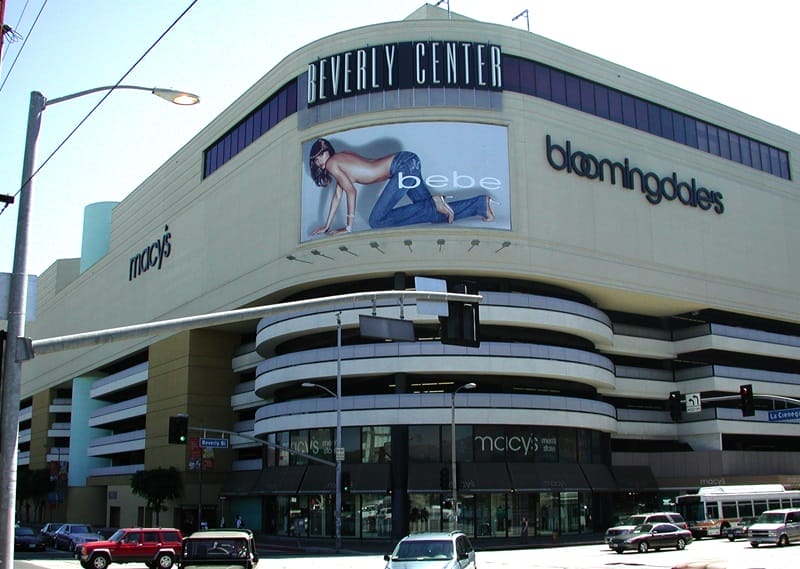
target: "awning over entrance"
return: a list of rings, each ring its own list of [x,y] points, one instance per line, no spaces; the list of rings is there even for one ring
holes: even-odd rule
[[[508,463],[514,491],[587,491],[591,489],[578,464],[546,463]]]
[[[506,463],[478,463],[472,462],[459,464],[457,470],[459,475],[458,486],[459,492],[479,491],[480,492],[508,492],[512,490],[512,485],[508,473]]]
[[[658,490],[659,487],[649,466],[635,465],[629,465],[627,466],[612,466],[612,472],[618,486],[619,490],[628,491],[651,491]]]
[[[587,464],[579,465],[589,484],[593,491],[598,492],[613,492],[618,490],[618,486],[608,466],[604,464]]]
[[[335,476],[336,470],[334,467],[321,465],[309,465],[306,469],[305,475],[297,492],[299,494],[330,494],[335,493]]]
[[[508,492],[513,490],[506,463],[484,463],[464,462],[457,465],[459,492]],[[414,493],[441,493],[440,474],[442,469],[446,469],[448,473],[448,488],[452,476],[450,463],[423,463],[410,465],[408,471],[408,491]]]
[[[411,465],[408,467],[408,491],[415,493],[438,493],[442,491],[440,485],[440,473],[442,468],[450,468],[443,463],[420,463]]]
[[[258,479],[252,490],[257,494],[296,494],[306,466],[291,466],[289,467],[276,467],[266,468],[261,471]]]
[[[348,471],[351,476],[351,493],[369,493],[386,494],[390,487],[390,471],[391,465],[388,463],[375,463],[372,464],[343,465],[343,471]]]
[[[222,487],[220,494],[224,496],[241,496],[251,494],[261,474],[261,470],[252,470],[248,471],[234,471],[229,474]]]

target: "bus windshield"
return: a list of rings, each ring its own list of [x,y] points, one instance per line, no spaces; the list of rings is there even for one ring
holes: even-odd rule
[[[679,513],[687,520],[698,521],[702,521],[706,519],[704,505],[697,496],[686,496],[676,504],[678,513]]]

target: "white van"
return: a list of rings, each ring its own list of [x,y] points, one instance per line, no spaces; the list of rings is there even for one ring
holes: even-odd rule
[[[748,537],[752,547],[757,547],[761,544],[774,544],[778,546],[788,545],[793,541],[800,540],[800,509],[792,509],[769,510],[761,513],[756,521],[748,529]]]

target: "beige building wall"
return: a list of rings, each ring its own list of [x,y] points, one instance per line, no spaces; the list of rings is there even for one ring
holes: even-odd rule
[[[400,266],[408,273],[460,271],[548,281],[588,294],[602,308],[662,316],[708,307],[800,322],[800,297],[794,283],[800,280],[800,254],[790,245],[800,238],[798,193],[796,183],[537,98],[504,92],[501,110],[448,107],[424,107],[355,114],[298,130],[296,115],[283,121],[206,179],[201,178],[203,149],[320,55],[369,44],[443,35],[440,21],[414,21],[368,27],[321,40],[289,55],[114,209],[109,253],[90,270],[59,291],[59,302],[40,301],[43,312],[29,330],[37,338],[229,309],[254,303],[264,303],[311,282],[322,283],[363,275],[393,272]],[[300,244],[300,176],[306,161],[299,149],[303,141],[359,126],[433,120],[478,122],[509,126],[512,231],[425,226],[356,233]],[[447,39],[479,39],[500,44],[504,52],[535,58],[789,150],[800,149],[799,136],[679,89],[526,32],[499,26],[459,20],[447,23]],[[629,158],[632,165],[662,176],[676,175],[724,194],[725,214],[719,215],[671,202],[651,206],[640,193],[554,170],[547,164],[545,138],[549,133],[559,145],[570,139],[575,149],[618,160]],[[24,397],[163,338],[153,337],[38,357],[25,365]],[[129,258],[169,231],[173,250],[161,268],[128,280]],[[445,237],[448,244],[439,254],[410,255],[403,242],[411,234],[421,253],[434,252],[437,239]],[[286,256],[310,257],[311,249],[321,249],[334,260],[307,264],[287,261]],[[337,249],[340,244],[362,253],[356,263]],[[488,244],[463,255],[476,235]],[[377,238],[385,255],[368,247]],[[512,245],[498,253],[499,244],[507,240]]]

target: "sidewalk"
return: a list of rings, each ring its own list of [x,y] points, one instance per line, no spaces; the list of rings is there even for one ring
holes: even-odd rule
[[[540,536],[530,537],[526,544],[519,543],[519,539],[509,538],[483,538],[471,540],[477,551],[548,548],[581,545],[604,545],[604,533],[592,533],[577,535],[561,536],[556,538]],[[256,539],[259,551],[265,554],[314,556],[335,554],[335,545],[333,538],[297,537],[257,535]],[[383,555],[391,552],[396,542],[389,539],[369,539],[363,540],[343,538],[340,555]],[[671,569],[738,569],[747,567],[736,560],[704,560],[683,562],[672,567]]]
[[[591,533],[555,537],[551,536],[535,536],[529,537],[526,544],[522,544],[518,538],[480,538],[471,540],[477,551],[520,549],[533,549],[547,547],[558,547],[578,545],[603,544],[603,533]],[[331,554],[336,550],[333,538],[276,536],[259,534],[255,537],[259,551],[281,553],[287,555],[318,555]],[[355,539],[343,538],[340,552],[349,555],[383,555],[391,552],[396,542],[388,538],[370,539]]]

